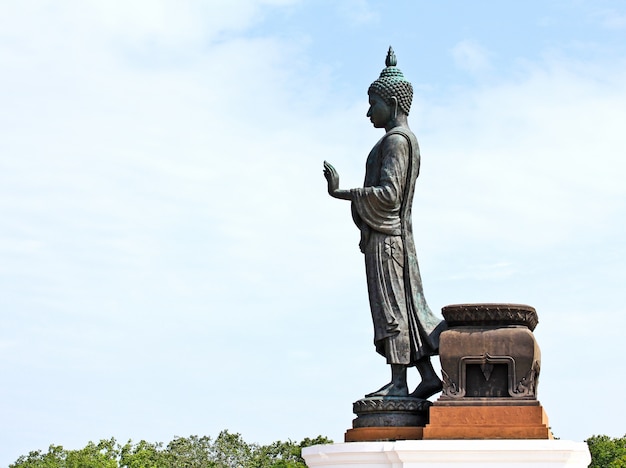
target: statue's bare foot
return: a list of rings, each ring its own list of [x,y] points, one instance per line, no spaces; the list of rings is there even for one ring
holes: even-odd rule
[[[415,398],[426,399],[442,390],[442,382],[437,378],[435,379],[431,379],[426,381],[422,381],[417,387],[410,395],[411,397]]]
[[[370,397],[393,396],[404,397],[408,396],[408,387],[405,385],[398,385],[392,382],[387,384],[378,390],[369,394],[365,395],[368,399]]]

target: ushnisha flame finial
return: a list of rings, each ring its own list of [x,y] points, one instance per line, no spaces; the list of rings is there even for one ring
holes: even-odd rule
[[[385,62],[386,66],[388,67],[392,66],[393,67],[397,66],[397,59],[393,50],[391,46],[389,46]]]

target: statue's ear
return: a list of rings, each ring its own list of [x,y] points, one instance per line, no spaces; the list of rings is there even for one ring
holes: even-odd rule
[[[398,104],[398,99],[394,96],[391,97],[392,105],[392,118],[395,119],[397,118]]]

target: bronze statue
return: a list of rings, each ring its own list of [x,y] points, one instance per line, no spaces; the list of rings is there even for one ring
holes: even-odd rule
[[[367,158],[364,187],[347,190],[339,190],[339,175],[331,164],[324,162],[324,175],[328,184],[328,192],[332,197],[351,201],[353,220],[361,232],[360,249],[364,253],[370,306],[374,327],[374,341],[377,352],[384,356],[391,367],[392,375],[391,382],[365,397],[407,396],[425,399],[441,390],[443,384],[433,369],[430,357],[437,354],[440,334],[445,328],[445,322],[435,316],[427,304],[424,296],[413,238],[411,213],[415,184],[419,172],[420,158],[418,143],[407,122],[414,89],[396,66],[397,61],[391,46],[385,62],[386,67],[368,89],[370,107],[367,114],[375,128],[384,128],[386,133],[376,144]],[[410,395],[406,377],[408,367],[416,366],[423,380]]]

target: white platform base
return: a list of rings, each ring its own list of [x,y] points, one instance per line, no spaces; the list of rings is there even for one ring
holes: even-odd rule
[[[393,442],[356,442],[311,446],[303,449],[302,454],[309,468],[317,467],[336,468],[342,467],[397,468],[440,468],[529,467],[541,468],[574,467],[586,468],[592,460],[586,443],[560,440],[405,440]]]

